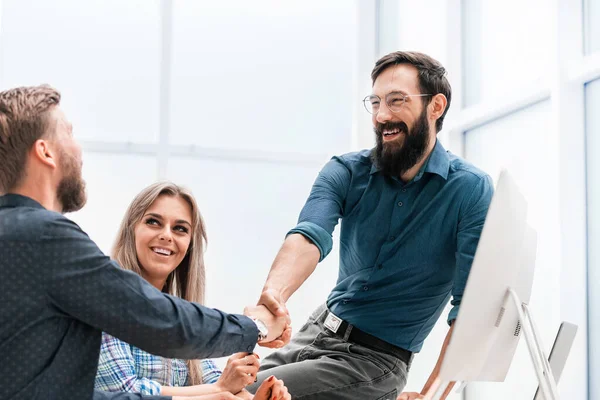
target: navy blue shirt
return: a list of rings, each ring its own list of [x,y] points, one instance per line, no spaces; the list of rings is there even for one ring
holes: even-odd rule
[[[398,179],[384,176],[372,162],[369,149],[332,158],[320,172],[299,218],[298,225],[288,233],[299,233],[310,239],[320,250],[322,260],[331,251],[333,230],[341,218],[339,273],[336,285],[328,297],[327,305],[333,313],[362,330],[399,347],[415,352],[420,351],[424,341],[440,316],[451,295],[453,307],[448,317],[448,323],[456,318],[462,296],[493,192],[493,183],[489,176],[464,160],[446,151],[438,140],[428,159],[414,179],[406,183]]]
[[[245,316],[227,314],[162,293],[136,274],[122,269],[101,252],[94,243],[75,223],[58,213],[46,210],[31,198],[11,194],[0,197],[0,399],[91,399],[99,356],[101,330],[148,352],[170,358],[199,359],[253,351],[258,338],[258,331],[254,322]],[[138,399],[141,395],[96,393],[94,399]]]

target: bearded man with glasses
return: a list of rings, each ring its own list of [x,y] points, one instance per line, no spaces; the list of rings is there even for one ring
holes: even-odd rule
[[[332,232],[341,219],[339,275],[337,283],[323,305],[316,310],[287,346],[265,358],[255,388],[268,376],[275,375],[284,380],[293,399],[392,399],[411,400],[422,396],[417,392],[402,393],[414,353],[418,353],[451,297],[452,308],[447,318],[450,328],[436,365],[421,393],[425,393],[437,375],[451,333],[493,192],[493,183],[489,176],[466,161],[446,151],[437,139],[451,100],[451,89],[443,65],[427,55],[415,52],[395,52],[378,59],[372,72],[372,92],[362,100],[366,109],[372,116],[376,144],[375,148],[333,157],[320,172],[295,227],[290,230],[274,262],[258,302],[280,316],[287,315],[285,303],[333,248]],[[285,343],[289,337],[288,329],[280,339]]]

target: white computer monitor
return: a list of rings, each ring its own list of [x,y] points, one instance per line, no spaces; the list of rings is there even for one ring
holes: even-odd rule
[[[459,381],[463,382],[482,381],[500,382],[504,380],[513,358],[521,333],[518,314],[513,301],[507,302],[507,290],[512,287],[523,301],[527,302],[530,298],[537,247],[537,234],[526,222],[527,212],[527,203],[514,181],[507,171],[501,171],[485,222],[460,307],[458,317],[454,324],[454,330],[441,367],[439,378],[443,381]]]

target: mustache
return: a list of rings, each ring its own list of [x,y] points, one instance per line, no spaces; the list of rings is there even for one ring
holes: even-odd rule
[[[389,122],[385,123],[377,123],[374,128],[375,132],[379,135],[382,135],[384,130],[396,130],[396,129],[403,133],[408,134],[409,131],[407,125],[403,122]]]

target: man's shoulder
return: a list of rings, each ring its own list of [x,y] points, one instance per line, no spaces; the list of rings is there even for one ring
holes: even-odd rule
[[[30,240],[40,239],[46,235],[75,228],[80,229],[75,223],[61,214],[47,209],[22,207],[2,210],[0,220],[0,236],[5,239]]]
[[[450,164],[449,174],[452,178],[462,182],[476,184],[482,180],[490,178],[487,173],[468,161],[458,156],[448,152]]]
[[[366,168],[370,169],[373,163],[371,156],[371,149],[364,149],[362,150],[343,154],[333,157],[338,161],[342,163],[352,170],[359,168]]]

